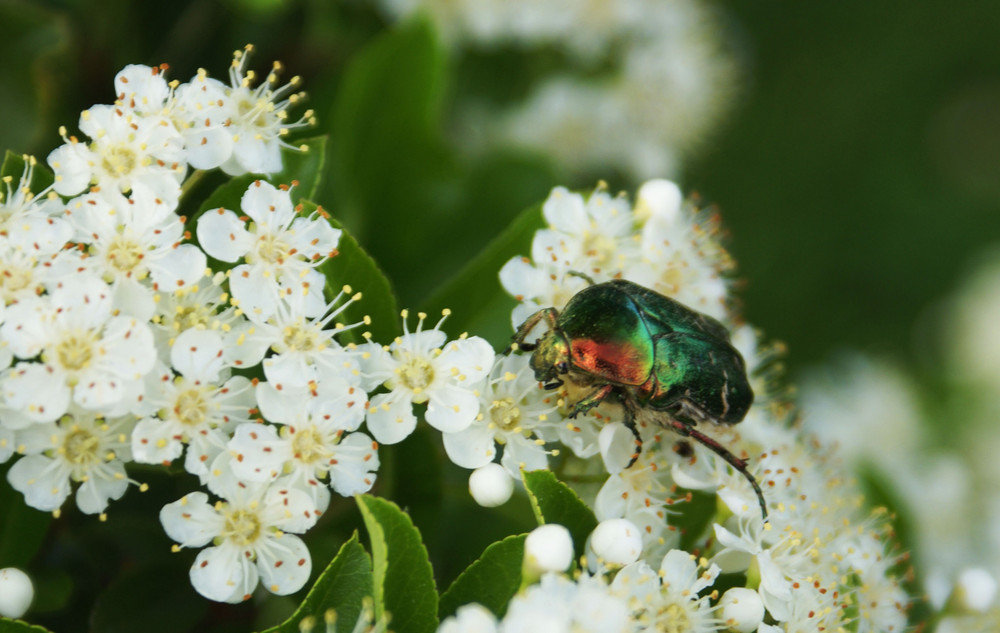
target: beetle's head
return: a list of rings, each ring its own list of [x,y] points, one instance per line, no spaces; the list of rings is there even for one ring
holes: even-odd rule
[[[535,374],[536,380],[545,384],[547,388],[552,389],[562,385],[562,380],[557,376],[568,374],[570,367],[570,354],[569,345],[564,334],[556,329],[552,329],[547,332],[539,339],[530,359],[530,364]]]

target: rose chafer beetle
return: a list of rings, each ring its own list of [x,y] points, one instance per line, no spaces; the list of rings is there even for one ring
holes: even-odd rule
[[[701,443],[728,462],[749,481],[757,495],[763,517],[767,518],[766,504],[759,486],[744,462],[719,443],[694,428],[701,420],[730,425],[742,422],[754,398],[747,376],[744,360],[730,342],[728,331],[716,320],[642,286],[624,279],[589,285],[571,298],[561,313],[554,308],[545,308],[533,314],[518,327],[509,351],[517,348],[531,352],[530,364],[537,380],[548,389],[557,389],[567,383],[586,393],[571,406],[570,418],[586,412],[606,400],[622,404],[625,424],[636,438],[637,450],[629,465],[637,459],[642,446],[636,423],[658,424]],[[525,343],[526,336],[543,320],[549,329],[533,343]]]

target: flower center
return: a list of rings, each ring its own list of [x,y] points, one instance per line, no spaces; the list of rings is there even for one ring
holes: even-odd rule
[[[179,326],[179,331],[184,331],[188,329],[199,327],[203,328],[209,324],[214,314],[212,308],[206,305],[199,304],[197,305],[178,305],[174,311],[173,322]]]
[[[75,466],[88,466],[99,462],[100,458],[98,454],[99,444],[99,438],[88,430],[77,427],[64,436],[62,450],[65,461]]]
[[[313,328],[309,327],[305,327],[301,324],[290,325],[285,327],[284,332],[283,341],[289,351],[310,351],[315,350],[318,346],[318,338]]]
[[[109,146],[103,151],[101,166],[106,173],[118,176],[128,175],[134,170],[138,163],[138,159],[135,151],[130,147],[124,144]]]
[[[323,437],[313,426],[305,429],[297,429],[292,440],[292,448],[294,457],[299,461],[307,464],[311,464],[329,457],[330,453],[326,448]]]
[[[606,236],[599,231],[585,231],[583,238],[582,249],[587,256],[593,259],[598,268],[603,270],[608,268],[616,254],[618,249],[615,240]]]
[[[664,633],[686,633],[691,630],[691,624],[686,610],[681,606],[675,603],[673,603],[660,611],[657,618],[657,624],[656,629]]]
[[[249,546],[259,539],[261,532],[261,523],[256,513],[240,509],[226,513],[224,527],[221,536],[240,546]]]
[[[255,250],[257,258],[261,261],[271,264],[281,264],[290,256],[291,247],[277,235],[271,232],[267,232],[258,236],[257,246]]]
[[[89,366],[93,356],[93,347],[96,341],[93,333],[81,330],[76,330],[64,335],[55,346],[55,355],[58,362],[65,369],[71,371],[78,371]]]
[[[432,364],[426,359],[422,357],[407,354],[407,357],[397,370],[401,383],[416,394],[420,394],[427,386],[431,384],[434,378],[434,372]]]
[[[189,427],[196,427],[204,424],[207,417],[208,403],[202,390],[197,388],[192,388],[179,393],[176,399],[173,410],[176,419],[183,425]]]
[[[17,267],[9,265],[9,262],[4,262],[7,264],[0,275],[0,299],[12,298],[17,294],[28,286],[31,282],[33,278],[32,269],[25,267]]]
[[[124,236],[118,235],[112,241],[108,248],[107,257],[113,268],[124,273],[132,273],[144,258],[143,250],[140,244],[129,238]]]
[[[512,397],[509,396],[502,399],[495,400],[491,403],[489,411],[492,422],[499,428],[505,431],[513,431],[519,427],[522,413]]]

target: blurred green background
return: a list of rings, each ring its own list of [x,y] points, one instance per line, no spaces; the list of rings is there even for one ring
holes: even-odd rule
[[[886,353],[928,370],[937,359],[938,305],[1000,232],[1000,4],[965,0],[942,5],[902,1],[782,2],[717,2],[722,38],[742,67],[730,114],[683,167],[679,182],[721,211],[743,282],[738,288],[747,320],[788,345],[791,372],[823,361],[844,347]],[[274,59],[285,62],[285,78],[300,74],[320,124],[311,134],[330,134],[324,183],[317,200],[352,231],[388,274],[403,306],[418,307],[525,208],[539,203],[556,184],[588,191],[602,177],[614,191],[637,187],[622,170],[573,175],[541,153],[498,147],[473,155],[460,151],[454,120],[458,104],[476,96],[501,104],[516,102],[561,62],[559,51],[494,48],[464,51],[443,46],[427,20],[392,25],[370,2],[231,0],[154,3],[124,1],[0,2],[0,148],[44,156],[60,143],[59,124],[74,132],[81,109],[114,100],[113,75],[127,63],[170,64],[170,77],[185,81],[200,67],[223,79],[233,50],[256,44],[250,66],[264,74]],[[114,507],[108,526],[71,511],[46,534],[40,582],[49,590],[63,582],[65,604],[35,605],[41,613],[50,608],[59,630],[128,630],[136,620],[156,624],[160,617],[132,598],[128,588],[168,584],[178,595],[159,596],[155,603],[188,605],[164,616],[162,629],[183,630],[179,620],[226,622],[236,631],[277,618],[253,613],[253,606],[223,607],[197,600],[184,577],[193,551],[171,559],[167,539],[149,519],[161,504],[193,488],[195,484],[151,469],[135,475],[160,492],[158,497],[131,495]],[[488,542],[520,529],[527,508],[507,506],[502,513],[475,508],[464,494],[464,473],[450,475],[442,494],[437,439],[420,432],[402,450],[384,449],[379,493],[415,509],[413,519],[426,535],[441,583],[449,580]],[[358,522],[351,504],[334,504],[326,520],[338,527],[310,541],[316,566],[322,565]],[[484,305],[491,317],[461,324],[498,342],[507,335],[509,306]],[[21,507],[18,494],[0,485],[0,508],[18,508],[18,521],[35,523],[41,540],[49,517]],[[73,594],[69,575],[88,576],[96,569],[107,573]],[[92,623],[72,622],[74,608],[89,609],[97,603]],[[134,603],[134,611],[116,622],[100,620]],[[4,551],[2,560],[24,565],[15,552]],[[463,534],[476,524],[474,540]]]
[[[871,349],[918,360],[932,342],[918,325],[929,307],[957,282],[976,253],[1000,236],[1000,4],[966,0],[947,4],[857,0],[842,2],[719,2],[726,41],[742,65],[740,90],[730,115],[684,169],[681,184],[721,210],[745,284],[741,290],[747,320],[789,344],[791,369],[818,362],[842,346]],[[251,42],[258,47],[250,65],[263,72],[274,58],[303,78],[322,131],[332,133],[331,168],[319,202],[344,219],[391,276],[404,305],[418,305],[427,293],[474,254],[521,209],[541,199],[557,183],[588,190],[602,176],[615,191],[636,186],[619,172],[571,177],[539,155],[502,148],[471,160],[455,152],[447,135],[453,104],[467,94],[486,90],[516,100],[545,70],[552,56],[493,50],[460,56],[420,41],[409,51],[371,53],[387,21],[369,2],[238,0],[161,4],[124,2],[4,2],[0,7],[1,147],[45,156],[58,142],[57,125],[74,129],[80,109],[113,100],[112,77],[125,63],[170,63],[170,77],[186,81],[200,65],[222,78],[232,50]],[[359,73],[359,65],[384,66],[391,59],[399,64]],[[416,29],[412,37],[428,39],[434,34]]]

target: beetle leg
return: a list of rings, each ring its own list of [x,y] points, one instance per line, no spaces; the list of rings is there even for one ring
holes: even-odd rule
[[[766,503],[758,483],[747,468],[747,462],[733,455],[730,451],[713,439],[703,434],[684,422],[670,419],[669,424],[676,432],[683,436],[692,438],[708,448],[718,455],[744,476],[751,485],[757,496],[764,521],[766,522],[768,517]]]
[[[547,319],[550,329],[554,327],[558,316],[558,311],[554,308],[545,308],[533,314],[526,319],[517,330],[512,339],[511,343],[503,353],[507,355],[516,348],[522,349],[526,351],[531,351],[536,348],[536,343],[525,343],[524,340],[531,331],[542,319]]]
[[[629,461],[625,467],[627,469],[636,463],[641,453],[642,447],[642,439],[636,423],[636,419],[631,407],[627,403],[624,407],[625,415],[623,422],[626,427],[630,430],[634,438],[636,446],[636,450],[631,456]]]
[[[588,395],[575,403],[572,410],[569,415],[570,419],[575,418],[580,414],[585,413],[596,406],[613,392],[615,385],[607,384],[596,389]]]

